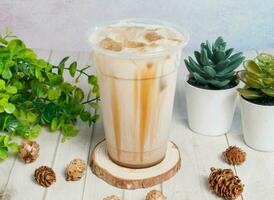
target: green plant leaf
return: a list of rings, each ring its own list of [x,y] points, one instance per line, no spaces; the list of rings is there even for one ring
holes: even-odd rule
[[[57,65],[60,66],[64,65],[69,58],[69,56],[65,57],[60,61],[61,62]]]
[[[70,138],[73,137],[77,136],[79,132],[72,124],[64,124],[63,128],[62,129],[64,137],[63,136],[62,142],[66,141],[65,140]]]
[[[16,94],[17,92],[17,88],[14,86],[8,86],[7,85],[6,90],[9,94]]]
[[[231,55],[234,50],[235,49],[231,48],[225,51],[225,59],[228,59]]]
[[[4,79],[11,79],[12,78],[12,74],[11,70],[7,67],[5,67],[3,71],[2,76]]]
[[[72,77],[74,77],[77,69],[77,62],[74,62],[70,64],[69,68],[69,72]]]
[[[229,60],[221,60],[220,62],[216,64],[215,68],[214,68],[216,71],[217,72],[223,71],[228,65],[230,62]]]
[[[254,99],[259,98],[263,96],[263,93],[258,90],[254,90],[241,88],[238,88],[239,93],[245,98],[248,99]]]
[[[204,73],[201,68],[201,66],[197,63],[189,56],[188,59],[190,61],[185,60],[185,64],[187,65],[190,72],[193,73],[195,72],[201,74],[199,75],[204,75]]]
[[[6,85],[6,82],[4,80],[0,79],[0,90],[1,90],[5,89]]]
[[[215,77],[216,73],[216,71],[212,68],[214,67],[208,66],[204,66],[204,68],[203,68],[205,73],[210,77],[212,78]]]
[[[71,93],[75,88],[75,86],[73,86],[70,84],[66,82],[62,83],[62,86],[61,87],[63,92],[67,93]]]
[[[97,110],[101,108],[100,107],[98,103],[96,102],[92,102],[88,104],[93,108]]]
[[[83,90],[79,89],[81,88],[76,88],[74,92],[74,96],[77,102],[81,102],[84,98],[84,94]]]
[[[263,72],[262,71],[258,65],[253,61],[252,60],[248,60],[244,62],[243,61],[244,68],[249,72],[254,74],[259,75]]]
[[[49,103],[45,108],[42,114],[43,119],[48,123],[50,123],[56,115],[57,111],[57,106],[53,103]]]
[[[6,160],[4,159],[8,158],[8,151],[3,148],[0,148],[0,159],[2,160]]]
[[[8,146],[9,141],[9,137],[8,136],[4,136],[3,138],[3,142],[4,146]]]
[[[61,84],[63,81],[63,77],[61,75],[49,73],[46,73],[47,76],[50,82],[50,84],[54,86],[57,85]]]
[[[242,63],[245,58],[243,57],[238,58],[237,60],[235,60],[228,65],[225,69],[218,73],[221,75],[228,73],[234,70],[238,67],[239,67],[241,63]]]
[[[218,88],[222,88],[228,84],[229,84],[230,80],[221,80],[223,81],[215,80],[212,80],[208,81],[208,82]]]
[[[2,74],[4,70],[4,66],[5,67],[3,63],[3,62],[0,61],[0,74]]]
[[[30,133],[27,138],[29,139],[33,139],[39,136],[39,134],[41,131],[41,126],[37,124],[37,125],[34,126],[30,131]]]
[[[91,116],[91,114],[89,112],[85,111],[83,112],[81,112],[80,117],[83,121],[88,121]]]
[[[10,103],[5,103],[4,105],[4,109],[6,113],[13,113],[15,110],[16,109],[14,105]]]
[[[97,84],[97,80],[96,76],[92,75],[91,74],[88,78],[88,83],[93,85]]]
[[[37,58],[37,56],[34,51],[28,48],[23,48],[25,49],[21,49],[18,53],[19,57],[28,59],[33,60]]]
[[[28,113],[27,111],[26,117],[28,122],[32,123],[35,122],[37,117],[36,116],[33,112],[29,111]]]
[[[48,94],[48,99],[51,100],[55,100],[59,98],[61,94],[61,89],[57,87],[49,89]]]
[[[221,51],[217,51],[215,52],[214,53],[213,58],[215,62],[215,63],[222,60],[225,60],[225,52]]]
[[[193,76],[193,77],[200,83],[204,85],[208,84],[207,80],[205,79],[197,73],[195,72],[194,71]]]
[[[8,148],[10,148],[12,152],[18,152],[19,148],[18,144],[14,142],[13,142],[9,144],[8,143]]]
[[[210,63],[209,63],[206,49],[202,48],[201,52],[201,56],[200,60],[201,58],[201,63],[205,66],[206,65],[210,65]]]
[[[267,95],[267,96],[274,97],[274,89],[272,88],[268,88],[264,89],[261,89],[261,91]]]
[[[233,62],[241,57],[244,57],[242,55],[244,54],[241,52],[237,53],[236,53],[230,57],[229,58],[230,61]]]
[[[26,48],[26,47],[23,41],[18,39],[14,39],[10,41],[9,40],[7,47],[9,49],[13,51],[18,51],[24,48]]]
[[[224,50],[226,46],[226,44],[221,36],[219,36],[216,40],[214,44],[216,49],[219,50]]]
[[[53,131],[57,130],[58,124],[59,122],[57,117],[54,117],[51,122],[51,131]]]
[[[96,76],[84,72],[91,66],[85,66],[79,70],[76,62],[72,62],[68,68],[65,68],[68,56],[61,60],[57,66],[51,64],[45,60],[37,57],[36,53],[31,49],[27,48],[22,40],[15,38],[11,38],[12,34],[9,33],[5,36],[0,36],[0,128],[0,132],[3,132],[6,136],[0,136],[0,159],[4,159],[8,157],[10,151],[18,151],[18,145],[12,140],[16,137],[31,139],[37,137],[41,130],[41,125],[49,127],[52,131],[60,129],[63,135],[63,139],[68,139],[77,135],[79,131],[74,127],[78,119],[86,121],[89,125],[95,121],[98,117],[97,115],[87,112],[82,102],[84,98],[88,100],[87,96],[99,97],[99,88]],[[70,74],[73,78],[78,70],[80,75],[76,78],[78,80],[81,75],[87,77],[90,85],[91,85],[89,94],[87,95],[79,88],[75,85],[64,82],[64,70],[69,70]],[[96,104],[90,104],[94,107],[99,106]]]
[[[194,54],[196,59],[199,64],[199,65],[203,65],[201,60],[201,56],[200,52],[196,51],[194,51]]]

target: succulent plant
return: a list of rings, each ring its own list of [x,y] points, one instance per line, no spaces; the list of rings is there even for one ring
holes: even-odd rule
[[[212,45],[207,41],[205,43],[201,43],[201,48],[200,52],[198,51],[194,51],[194,56],[195,54],[196,62],[191,56],[184,60],[187,68],[190,73],[190,78],[194,78],[199,85],[205,86],[205,88],[214,89],[223,89],[231,83],[235,82],[237,78],[235,70],[242,62],[244,58],[243,54],[240,52],[232,55],[234,49],[232,48],[226,49],[226,43],[222,37],[218,37]]]
[[[240,71],[239,70],[238,75],[241,81],[245,83],[245,87],[237,89],[239,92],[244,98],[249,99],[265,98],[272,97],[274,98],[274,56],[269,54],[261,53],[255,59],[251,60],[246,60],[243,65],[244,65],[245,70]]]

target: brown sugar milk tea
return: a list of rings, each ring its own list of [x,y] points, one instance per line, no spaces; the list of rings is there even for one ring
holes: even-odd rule
[[[153,23],[129,21],[124,21],[118,23],[97,28],[92,35],[90,39],[93,46],[92,56],[93,62],[96,67],[99,82],[104,123],[104,127],[108,153],[111,159],[118,164],[127,167],[138,168],[151,166],[158,163],[163,160],[165,156],[169,133],[169,128],[171,120],[176,82],[177,68],[180,62],[182,48],[186,43],[187,37],[174,28],[157,23]]]

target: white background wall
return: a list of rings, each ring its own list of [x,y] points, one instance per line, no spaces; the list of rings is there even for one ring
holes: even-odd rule
[[[89,50],[89,46],[87,37],[89,29],[103,22],[111,20],[140,17],[145,18],[153,18],[165,20],[178,23],[190,32],[191,39],[187,48],[191,50],[198,47],[199,43],[207,39],[212,40],[222,34],[229,44],[234,47],[241,50],[247,50],[269,48],[274,47],[274,0],[167,0],[0,0],[0,31],[3,31],[5,27],[9,27],[13,32],[27,42],[31,47],[52,49],[71,50],[80,50],[85,51]]]

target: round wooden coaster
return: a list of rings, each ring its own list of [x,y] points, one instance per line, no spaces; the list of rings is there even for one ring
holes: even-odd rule
[[[90,166],[93,173],[98,177],[102,179],[113,186],[118,187],[124,189],[129,189],[146,188],[160,183],[167,180],[172,177],[177,173],[181,166],[181,159],[179,150],[177,146],[173,142],[169,141],[168,143],[166,156],[164,160],[158,164],[154,166],[146,168],[139,169],[135,169],[127,168],[120,166],[113,162],[109,157],[107,153],[106,145],[106,141],[102,141],[95,147],[92,153],[91,162]]]

